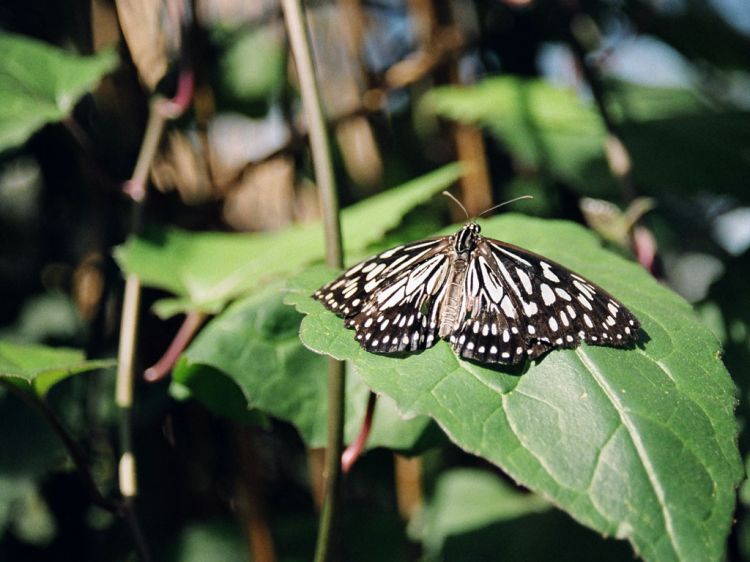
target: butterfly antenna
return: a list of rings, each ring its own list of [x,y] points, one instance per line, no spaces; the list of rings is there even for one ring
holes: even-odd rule
[[[471,220],[468,212],[464,206],[457,198],[447,191],[443,191],[442,194],[448,197],[454,201],[463,210],[466,215],[467,220]]]
[[[533,199],[533,196],[529,195],[523,195],[510,200],[504,202],[487,209],[478,215],[477,218],[489,212],[498,208],[515,202],[520,200],[529,199]]]

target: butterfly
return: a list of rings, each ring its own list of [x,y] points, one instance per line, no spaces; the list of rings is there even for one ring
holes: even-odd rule
[[[594,283],[547,258],[510,244],[482,236],[480,226],[470,220],[453,235],[437,237],[397,246],[355,265],[313,294],[326,308],[344,319],[345,327],[355,329],[355,338],[366,351],[386,354],[420,351],[432,347],[440,338],[447,339],[459,357],[481,363],[510,365],[537,358],[553,349],[575,347],[582,343],[628,348],[638,339],[639,321],[624,305]]]

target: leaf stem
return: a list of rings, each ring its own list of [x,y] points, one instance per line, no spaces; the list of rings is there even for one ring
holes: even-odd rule
[[[307,119],[312,156],[323,215],[326,249],[326,261],[329,266],[339,268],[343,266],[341,235],[338,211],[338,201],[328,138],[320,94],[314,69],[309,38],[307,33],[301,0],[281,0],[282,7],[289,41],[296,65],[305,115]],[[345,376],[344,363],[329,357],[328,372],[328,434],[324,475],[326,479],[325,495],[319,528],[315,556],[315,562],[324,562],[333,559],[338,535],[338,516],[341,491],[341,459],[343,435]]]
[[[354,441],[348,446],[342,455],[341,461],[343,473],[347,474],[351,469],[361,455],[363,451],[372,428],[372,422],[377,401],[377,396],[374,392],[369,392],[365,415],[362,425],[358,434]]]
[[[196,333],[206,320],[206,314],[199,311],[192,311],[187,314],[180,328],[162,357],[153,365],[144,371],[144,379],[149,382],[155,382],[160,380],[167,376],[182,352],[193,338]]]

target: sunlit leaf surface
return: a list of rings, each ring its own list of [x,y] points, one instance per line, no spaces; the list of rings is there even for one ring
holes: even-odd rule
[[[0,151],[22,144],[38,129],[48,123],[59,121],[68,115],[79,98],[94,87],[101,78],[116,67],[119,59],[112,50],[106,50],[95,56],[79,56],[30,38],[6,33],[0,33],[0,120]]]

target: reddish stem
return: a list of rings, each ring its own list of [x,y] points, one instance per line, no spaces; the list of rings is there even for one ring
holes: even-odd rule
[[[144,371],[144,379],[149,382],[155,382],[161,380],[169,374],[178,358],[193,338],[196,333],[206,319],[206,314],[201,312],[194,311],[187,314],[183,323],[169,346],[162,357],[153,365]]]
[[[360,431],[356,438],[346,449],[342,455],[341,459],[342,471],[345,475],[351,468],[361,455],[363,451],[371,430],[373,418],[377,397],[374,393],[370,392],[368,398],[365,416]]]
[[[177,88],[174,97],[167,100],[163,100],[158,109],[166,119],[174,119],[178,117],[187,110],[191,102],[194,93],[195,77],[193,70],[187,67],[179,72]]]

